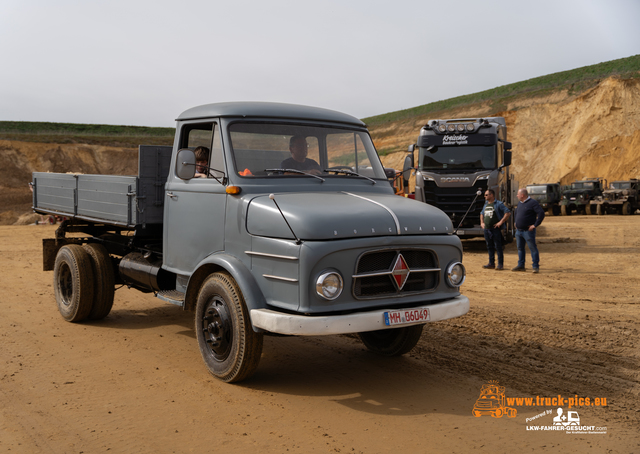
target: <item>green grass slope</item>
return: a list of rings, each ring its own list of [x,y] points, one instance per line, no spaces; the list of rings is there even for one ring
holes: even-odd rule
[[[523,81],[472,94],[460,96],[407,109],[366,118],[362,120],[371,128],[389,123],[408,120],[452,109],[458,109],[470,105],[481,103],[492,103],[492,111],[502,111],[507,103],[519,98],[536,97],[550,94],[555,91],[568,89],[570,94],[578,94],[597,85],[601,80],[614,75],[618,75],[623,78],[640,78],[640,54],[630,57],[552,74]]]

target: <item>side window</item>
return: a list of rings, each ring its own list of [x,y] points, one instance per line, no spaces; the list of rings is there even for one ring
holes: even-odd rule
[[[213,124],[213,135],[211,151],[211,157],[209,166],[211,170],[211,175],[217,178],[221,178],[224,177],[226,171],[225,170],[223,153],[220,130],[217,124]]]
[[[222,147],[218,125],[212,122],[207,123],[189,124],[184,126],[182,131],[180,143],[180,148],[188,148],[196,153],[196,177],[207,178],[215,177],[220,179],[224,174],[224,163]],[[212,170],[207,174],[206,167],[208,167]]]

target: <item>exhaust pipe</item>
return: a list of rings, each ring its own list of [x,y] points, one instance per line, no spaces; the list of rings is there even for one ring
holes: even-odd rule
[[[163,290],[170,290],[175,289],[175,274],[167,271],[161,268],[162,260],[158,259],[153,260],[153,255],[143,254],[138,252],[134,252],[128,254],[121,259],[119,266],[119,273],[124,283],[149,292]]]

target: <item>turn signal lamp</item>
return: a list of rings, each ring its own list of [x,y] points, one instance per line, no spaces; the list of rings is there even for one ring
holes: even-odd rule
[[[226,189],[226,193],[232,195],[236,195],[240,193],[241,192],[241,188],[237,186],[227,186]]]

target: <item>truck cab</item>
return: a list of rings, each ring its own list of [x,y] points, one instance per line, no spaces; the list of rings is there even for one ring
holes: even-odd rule
[[[440,208],[445,212],[451,220],[459,237],[468,238],[484,235],[480,222],[480,215],[484,202],[482,195],[486,189],[494,189],[497,198],[511,208],[516,199],[517,185],[509,171],[511,162],[511,143],[507,141],[507,131],[505,119],[501,117],[490,117],[486,118],[448,119],[430,120],[421,128],[417,143],[419,152],[417,163],[413,163],[414,145],[409,146],[409,156],[404,167],[415,168],[415,200]],[[508,242],[513,239],[513,222],[511,218],[504,233]]]
[[[109,228],[111,215],[87,216],[77,207],[64,210],[72,219],[65,228],[90,233],[82,242],[98,245],[107,256],[116,280],[195,313],[195,329],[202,357],[211,374],[224,381],[237,382],[250,376],[257,369],[265,335],[320,335],[357,333],[368,349],[389,357],[406,353],[415,346],[426,323],[464,315],[469,310],[469,300],[459,292],[465,276],[461,244],[447,215],[437,208],[394,195],[365,125],[352,116],[324,109],[276,103],[223,103],[200,106],[183,112],[178,118],[173,149],[156,150],[169,158],[166,169],[158,172],[162,193],[161,201],[129,189],[122,195],[136,213],[116,228]],[[78,241],[65,238],[62,231],[47,254],[56,254],[54,274],[58,307],[92,305],[84,296],[63,291],[74,278],[59,270],[73,268],[69,254],[83,255],[75,248],[60,258],[60,251]],[[161,220],[143,225],[136,220],[152,201],[161,205]],[[40,212],[56,211],[36,200],[47,176],[34,174],[34,208]],[[104,273],[94,270],[93,283],[103,281]],[[94,177],[79,175],[75,184]],[[84,318],[73,315],[66,319],[77,322]],[[94,180],[93,187],[100,191],[100,183]]]
[[[556,216],[561,214],[560,202],[562,198],[562,191],[559,183],[549,183],[539,184],[536,183],[525,186],[530,197],[538,201],[545,211]]]

